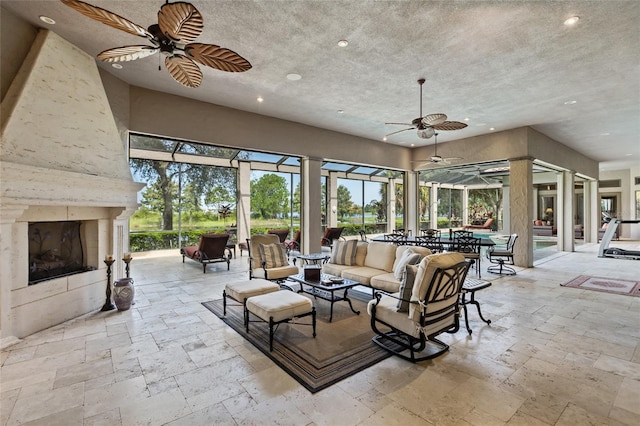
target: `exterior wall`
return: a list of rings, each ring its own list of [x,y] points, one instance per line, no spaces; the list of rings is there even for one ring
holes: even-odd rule
[[[305,157],[344,161],[359,164],[375,165],[395,169],[411,169],[411,149],[344,134],[297,123],[242,111],[136,87],[131,87],[131,131],[178,138],[267,152],[286,153]],[[171,117],[171,120],[159,120],[158,117]]]

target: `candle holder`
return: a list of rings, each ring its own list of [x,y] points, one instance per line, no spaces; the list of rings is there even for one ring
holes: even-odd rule
[[[111,275],[112,271],[111,268],[115,260],[112,258],[108,258],[103,261],[107,266],[107,273],[106,294],[106,298],[105,303],[101,309],[101,311],[109,311],[117,308],[116,307],[111,300]]]
[[[132,257],[126,257],[126,256],[122,259],[125,264],[125,269],[126,277],[129,278],[130,278],[130,264],[132,260]]]

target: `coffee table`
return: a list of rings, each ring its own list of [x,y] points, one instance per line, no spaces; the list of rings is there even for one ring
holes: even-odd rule
[[[333,310],[333,306],[335,302],[342,301],[348,302],[350,309],[359,316],[360,312],[354,309],[351,301],[348,297],[348,290],[361,284],[355,280],[345,279],[340,283],[326,283],[332,278],[338,278],[333,276],[322,273],[320,281],[309,281],[305,279],[304,274],[298,274],[287,277],[291,280],[300,284],[300,292],[306,293],[330,302],[330,315],[329,322],[332,322]],[[334,293],[344,290],[341,296]]]

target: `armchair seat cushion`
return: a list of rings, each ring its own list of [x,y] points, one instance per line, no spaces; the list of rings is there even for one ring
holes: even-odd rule
[[[271,280],[279,280],[289,277],[287,276],[298,274],[299,270],[297,266],[288,265],[281,267],[273,268],[266,270],[266,279]],[[262,268],[252,270],[253,276],[258,277],[263,277],[265,274],[265,270]]]
[[[414,337],[419,337],[419,331],[414,321],[405,314],[400,314],[397,312],[397,308],[399,293],[394,293],[392,297],[384,295],[381,298],[376,308],[375,318],[381,321],[388,322],[401,331]],[[372,307],[376,302],[375,298],[368,303],[367,310],[368,314],[372,316]]]

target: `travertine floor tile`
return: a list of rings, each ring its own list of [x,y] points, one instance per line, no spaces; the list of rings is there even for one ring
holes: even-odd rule
[[[559,284],[583,274],[636,279],[638,262],[597,258],[597,246],[584,244],[574,253],[560,253],[529,269],[520,269],[514,278],[483,274],[494,284],[478,294],[484,316],[492,320],[491,326],[481,322],[473,308],[469,312],[473,333],[469,336],[463,324],[457,333],[442,336],[451,349],[439,358],[414,365],[394,356],[313,395],[200,304],[221,297],[225,282],[247,280],[247,257],[233,259],[230,272],[223,268],[203,272],[199,264],[182,264],[180,255],[137,258],[131,269],[136,284],[136,304],[128,311],[95,312],[34,334],[1,352],[0,362],[0,424],[123,425],[135,424],[215,425],[384,425],[524,425],[529,426],[585,424],[640,425],[640,299],[563,287]]]

